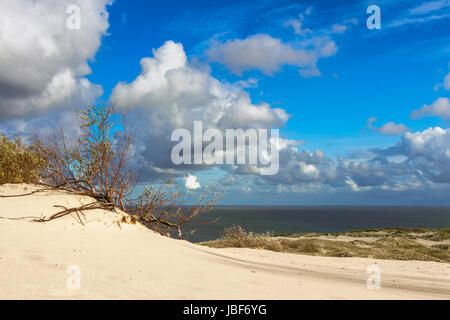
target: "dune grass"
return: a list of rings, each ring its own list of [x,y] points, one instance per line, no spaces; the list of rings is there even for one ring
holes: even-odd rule
[[[272,234],[268,232],[259,234],[251,232],[247,232],[240,226],[234,226],[225,228],[223,237],[221,239],[207,242],[202,244],[212,247],[217,247],[222,248],[227,247],[248,248],[263,249],[270,250],[279,252],[283,250],[281,243],[277,239],[273,238]]]
[[[269,233],[257,234],[249,232],[238,226],[234,226],[226,229],[221,239],[201,243],[206,246],[218,248],[225,248],[230,247],[263,249],[281,252],[320,256],[343,257],[357,257],[394,260],[410,260],[433,261],[450,263],[450,229],[442,229],[436,230],[424,228],[403,229],[397,228],[365,230],[326,234],[313,233],[289,235],[280,235],[274,236]]]

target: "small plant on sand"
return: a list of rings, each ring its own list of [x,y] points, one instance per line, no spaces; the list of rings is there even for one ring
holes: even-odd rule
[[[38,183],[41,179],[41,175],[45,167],[45,161],[36,150],[32,147],[25,145],[20,138],[10,139],[7,137],[0,134],[0,184],[11,183]]]
[[[272,238],[272,234],[268,232],[259,234],[258,233],[248,232],[240,226],[230,226],[232,227],[225,228],[223,237],[217,241],[218,247],[231,247],[252,248],[263,249],[275,251],[279,252],[283,249],[280,243],[277,239]]]

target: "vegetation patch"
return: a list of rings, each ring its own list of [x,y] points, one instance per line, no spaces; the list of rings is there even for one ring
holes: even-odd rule
[[[81,223],[83,212],[95,209],[115,210],[119,209],[129,214],[131,223],[138,221],[145,226],[166,236],[174,236],[182,238],[185,224],[201,214],[208,212],[217,201],[221,195],[210,189],[200,194],[194,205],[184,206],[184,197],[171,179],[156,186],[147,186],[141,194],[133,195],[137,182],[138,168],[130,163],[133,152],[133,135],[128,130],[125,122],[116,114],[111,106],[93,106],[77,113],[79,133],[72,135],[66,134],[63,127],[54,130],[48,134],[34,136],[34,140],[26,146],[19,137],[12,140],[0,134],[0,184],[13,183],[38,183],[42,188],[27,194],[11,195],[0,195],[0,197],[19,197],[56,189],[93,198],[93,202],[79,207],[69,208],[57,206],[62,210],[50,216],[26,217],[38,222],[46,222],[76,213]]]
[[[0,133],[0,184],[11,183],[38,183],[41,179],[41,175],[45,168],[45,160],[36,150],[33,146],[28,146],[23,143],[21,138],[17,137],[13,139],[8,138]]]
[[[450,262],[450,251],[448,242],[450,233],[450,229],[442,229],[436,230],[425,228],[417,228],[409,229],[395,228],[371,230],[365,230],[326,234],[314,233],[274,236],[270,233],[258,234],[247,232],[239,226],[234,226],[225,230],[223,237],[219,239],[202,243],[202,245],[218,248],[224,248],[228,247],[265,249],[279,252],[294,253],[318,256],[343,257],[356,257],[395,260],[418,260],[425,261]],[[443,241],[439,243],[427,245],[417,242],[420,240]]]

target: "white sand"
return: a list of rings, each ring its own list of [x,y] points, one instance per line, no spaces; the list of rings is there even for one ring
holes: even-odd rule
[[[113,222],[117,219],[115,214],[98,210],[86,214],[89,221],[84,227],[72,215],[46,223],[33,222],[29,220],[14,220],[0,219],[0,299],[234,299],[413,299],[450,298],[450,264],[431,262],[409,261],[389,261],[372,259],[317,257],[248,249],[214,249],[160,236],[142,226],[122,223],[120,228]],[[39,193],[24,197],[0,198],[0,216],[14,218],[25,216],[47,216],[59,210],[52,205],[62,205],[68,207],[91,202],[90,198],[65,194],[60,192],[48,194]],[[381,289],[369,290],[366,285],[368,265],[377,264],[381,270]],[[77,265],[81,271],[81,289],[67,289],[67,267]],[[22,194],[36,189],[28,185],[0,185],[0,195]]]

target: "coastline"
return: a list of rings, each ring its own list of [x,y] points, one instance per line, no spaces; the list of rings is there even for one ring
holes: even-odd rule
[[[218,239],[222,236],[225,228],[235,225],[239,225],[249,232],[260,233],[270,232],[275,235],[279,234],[314,233],[327,234],[371,229],[402,228],[410,229],[419,227],[433,229],[450,228],[450,207],[440,207],[382,206],[268,206],[234,207],[215,206],[211,211],[204,215],[198,217],[197,222],[188,226],[197,231],[192,235],[187,235],[188,240],[197,243]],[[216,221],[213,225],[210,221]]]

